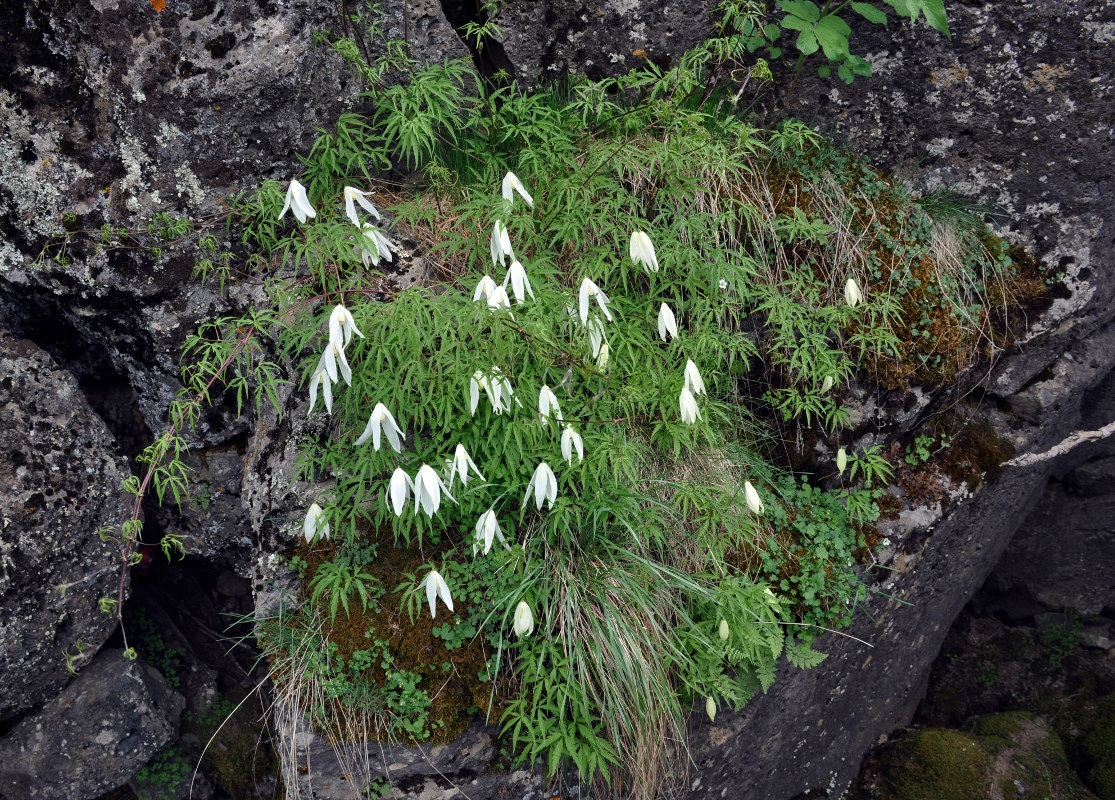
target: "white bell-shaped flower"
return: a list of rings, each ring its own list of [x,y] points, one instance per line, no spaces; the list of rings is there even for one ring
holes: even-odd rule
[[[482,301],[487,302],[490,295],[498,287],[495,282],[489,275],[484,275],[478,283],[473,295],[473,301],[478,302]]]
[[[551,389],[544,384],[540,391],[538,405],[539,403],[540,420],[542,425],[546,426],[551,419],[561,422],[563,418],[558,399]]]
[[[514,255],[507,230],[502,221],[498,220],[494,224],[492,234],[490,240],[490,250],[494,264],[505,265],[507,256],[514,260]]]
[[[524,199],[528,206],[533,207],[533,199],[519,179],[514,173],[509,171],[504,177],[502,183],[502,195],[508,202],[513,203],[515,191]]]
[[[583,461],[583,456],[584,449],[582,437],[573,427],[566,426],[562,432],[560,444],[563,458],[572,466],[574,449],[578,457],[578,462]]]
[[[849,278],[845,285],[844,293],[847,304],[851,307],[854,307],[863,300],[863,296],[859,286],[854,278]]]
[[[641,231],[634,231],[630,238],[630,256],[635,263],[642,265],[648,274],[658,271],[659,267],[654,247],[648,235]]]
[[[836,464],[838,471],[838,473],[842,475],[847,466],[847,454],[844,447],[839,447],[836,457]]]
[[[608,308],[609,298],[592,280],[586,277],[582,280],[579,290],[579,316],[582,325],[587,325],[590,299],[594,299],[608,321],[612,322],[613,318]]]
[[[525,302],[525,298],[528,294],[532,300],[535,298],[529,279],[523,266],[518,260],[514,260],[509,268],[503,283],[505,289],[510,283],[512,293],[517,303],[521,304]]]
[[[486,480],[467,452],[462,444],[458,443],[450,466],[449,483],[449,488],[451,489],[458,475],[463,485],[467,485],[469,478],[469,469],[482,481]]]
[[[289,185],[284,206],[278,218],[282,218],[288,210],[292,210],[293,214],[300,223],[305,223],[307,219],[316,217],[316,212],[310,204],[305,187],[298,180],[292,180]]]
[[[556,477],[547,463],[543,461],[537,467],[528,485],[523,501],[524,506],[528,504],[532,495],[537,509],[541,510],[547,500],[551,509],[557,497],[557,484]]]
[[[317,538],[322,538],[326,539],[330,538],[330,526],[323,510],[317,503],[313,503],[308,510],[304,522],[303,531],[306,542],[310,543]]]
[[[382,436],[386,435],[387,439],[391,446],[396,452],[401,453],[401,439],[407,435],[400,427],[391,413],[382,403],[377,403],[370,416],[366,428],[354,444],[359,446],[372,437],[373,446],[376,451],[380,450]]]
[[[385,236],[381,230],[368,223],[363,223],[362,232],[356,251],[361,255],[361,259],[365,267],[378,265],[381,260],[393,262],[392,250],[397,247]]]
[[[329,341],[337,343],[342,347],[347,347],[354,334],[364,339],[363,334],[358,328],[352,315],[345,306],[338,304],[331,312],[328,325],[329,331]]]
[[[702,418],[694,396],[687,385],[681,391],[679,398],[680,413],[682,422],[692,424]]]
[[[662,303],[659,311],[657,323],[658,331],[660,338],[664,341],[669,341],[670,338],[678,338],[678,329],[676,319],[672,310],[666,303]]]
[[[407,473],[400,467],[395,469],[390,480],[386,498],[387,502],[397,516],[401,516],[406,506],[409,495],[414,492],[414,483]]]
[[[705,385],[696,365],[692,360],[687,360],[684,370],[684,377],[685,387],[689,389],[694,395],[705,394]]]
[[[354,205],[358,203],[378,220],[382,218],[380,213],[371,202],[365,198],[373,192],[364,192],[350,186],[345,186],[343,192],[345,205],[346,215],[356,228],[361,228],[362,224],[359,219]]]
[[[516,636],[520,638],[525,635],[530,635],[534,630],[534,621],[533,614],[528,604],[524,601],[520,601],[517,605],[516,609],[514,613],[513,630]]]
[[[482,549],[483,554],[487,555],[495,539],[499,540],[506,549],[511,549],[500,527],[494,509],[488,509],[479,519],[475,527],[475,538],[473,546],[474,556],[478,549]]]
[[[436,618],[436,601],[439,597],[451,613],[455,610],[449,587],[438,571],[432,570],[420,584],[418,588],[425,588],[432,618]]]
[[[456,502],[440,477],[432,467],[424,464],[419,470],[414,480],[413,485],[415,500],[414,513],[417,514],[420,507],[431,519],[440,507],[442,493],[452,502]]]
[[[749,509],[757,515],[763,514],[765,508],[763,503],[756,490],[749,481],[745,481],[744,491],[746,503]]]
[[[319,388],[323,389],[324,399],[324,403],[327,409],[327,413],[331,414],[332,396],[332,381],[327,371],[325,362],[323,358],[319,363],[315,371],[311,377],[309,389],[311,394],[311,401],[308,412],[311,414],[316,403]]]

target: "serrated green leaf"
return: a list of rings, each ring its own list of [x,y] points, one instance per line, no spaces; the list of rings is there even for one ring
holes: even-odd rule
[[[802,31],[810,31],[814,28],[814,23],[788,14],[781,22],[782,26],[787,29]]]
[[[885,28],[888,24],[885,12],[873,5],[861,2],[852,2],[851,6],[854,11],[869,21],[876,24],[882,24]]]

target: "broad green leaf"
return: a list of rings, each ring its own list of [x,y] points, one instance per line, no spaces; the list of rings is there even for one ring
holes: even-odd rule
[[[851,6],[854,11],[862,16],[870,22],[887,26],[887,18],[885,12],[873,5],[861,2],[852,2]]]
[[[803,31],[810,31],[814,28],[814,23],[792,15],[787,15],[781,22],[782,26],[788,29]]]
[[[809,0],[779,0],[779,6],[790,15],[812,23],[817,22],[820,18],[820,10],[817,5]]]
[[[815,36],[823,48],[826,57],[832,61],[840,61],[848,55],[848,37],[850,33],[850,27],[841,19],[833,15],[827,15],[818,21],[815,31]]]
[[[819,47],[818,41],[816,35],[811,31],[802,31],[797,38],[796,45],[799,50],[806,56],[810,55],[817,51]]]

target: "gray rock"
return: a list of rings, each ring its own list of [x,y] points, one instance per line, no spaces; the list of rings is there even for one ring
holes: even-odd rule
[[[33,343],[0,332],[0,513],[0,686],[0,721],[26,711],[55,695],[68,681],[66,654],[76,657],[78,667],[101,646],[116,626],[116,618],[98,609],[99,598],[117,596],[122,566],[118,544],[98,537],[98,529],[107,524],[118,536],[119,525],[130,517],[131,507],[120,487],[129,471],[104,423],[90,408],[74,379]]]
[[[176,735],[179,715],[185,703],[182,697],[169,689],[159,672],[141,662],[125,660],[122,650],[103,650],[76,676],[67,688],[38,712],[22,720],[0,743],[0,796],[8,800],[87,800],[123,783]]]

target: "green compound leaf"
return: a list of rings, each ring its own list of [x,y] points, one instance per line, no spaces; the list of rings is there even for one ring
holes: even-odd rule
[[[876,24],[881,24],[887,26],[887,19],[884,11],[871,4],[860,2],[852,2],[851,6],[854,11],[869,21]]]
[[[912,22],[916,22],[920,13],[924,13],[927,23],[937,31],[951,38],[947,23],[947,19],[943,0],[884,0],[890,5],[901,15],[909,17]]]
[[[796,43],[797,48],[806,56],[810,55],[816,52],[819,48],[817,37],[812,30],[801,31],[798,37]]]

